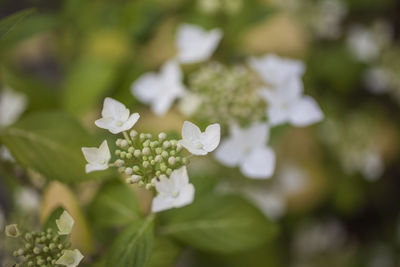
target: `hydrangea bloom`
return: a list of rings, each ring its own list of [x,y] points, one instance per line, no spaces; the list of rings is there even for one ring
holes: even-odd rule
[[[193,202],[194,197],[195,189],[193,185],[189,183],[189,179],[187,173],[186,166],[184,166],[179,169],[173,171],[169,178],[165,177],[158,178],[160,179],[155,182],[155,187],[158,193],[158,195],[153,199],[152,206],[152,211],[157,212],[173,208],[181,207],[189,204]]]
[[[86,164],[86,173],[92,172],[93,171],[104,170],[108,168],[108,164],[111,158],[111,155],[109,150],[108,145],[106,140],[104,140],[100,146],[99,148],[93,147],[84,147],[83,146],[82,151],[86,160],[87,160],[88,164]]]
[[[180,62],[185,64],[190,63],[195,63],[203,61],[208,60],[217,47],[223,35],[221,29],[215,29],[207,31],[198,26],[194,25],[187,24],[183,24],[178,29],[176,41],[176,45],[178,49],[178,53],[177,57]]]
[[[275,166],[275,155],[272,149],[266,146],[266,144],[269,138],[269,127],[267,124],[255,123],[248,128],[244,129],[232,125],[230,132],[230,137],[224,140],[216,151],[215,156],[218,161],[230,167],[239,166],[243,174],[251,178],[258,179],[264,179],[269,178],[273,174]]]
[[[64,209],[64,211],[60,217],[60,218],[56,220],[56,224],[58,228],[58,234],[61,235],[69,235],[71,232],[72,228],[74,224],[74,220],[70,214],[66,211]]]
[[[62,256],[56,261],[56,264],[61,265],[67,266],[68,267],[74,267],[78,266],[81,261],[84,257],[79,250],[75,249],[73,250],[66,250],[64,251]]]
[[[178,142],[184,147],[191,153],[195,155],[205,155],[214,150],[218,145],[220,141],[220,124],[214,124],[210,125],[206,128],[205,132],[201,132],[199,128],[194,124],[188,121],[185,121],[182,128],[182,137],[183,139]]]
[[[116,134],[125,131],[130,130],[138,120],[140,116],[137,112],[130,115],[130,111],[123,104],[116,100],[108,97],[105,98],[102,112],[102,118],[95,121],[96,126],[105,129],[109,130],[111,133]]]
[[[151,72],[144,74],[132,85],[131,90],[132,94],[138,98],[141,102],[150,104],[153,112],[158,115],[164,115],[168,110],[176,98],[180,97],[184,94],[185,88],[182,82],[182,73],[178,63],[174,60],[170,60],[163,65],[159,74]]]

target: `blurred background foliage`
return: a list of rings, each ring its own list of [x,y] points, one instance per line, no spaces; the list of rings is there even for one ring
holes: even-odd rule
[[[399,126],[400,118],[400,67],[399,63],[400,5],[397,0],[292,0],[148,0],[86,1],[2,0],[0,6],[0,37],[0,82],[3,89],[10,88],[27,96],[27,109],[15,124],[0,130],[0,142],[11,151],[18,164],[4,160],[0,162],[0,186],[1,228],[7,222],[16,222],[27,230],[43,223],[58,206],[66,207],[77,221],[71,241],[85,256],[84,266],[112,266],[113,260],[126,257],[120,247],[140,229],[145,233],[130,252],[145,251],[134,260],[150,259],[146,266],[327,266],[353,266],[390,267],[399,266],[400,234],[399,204],[400,196]],[[189,173],[196,190],[196,202],[191,206],[165,212],[156,218],[146,217],[150,199],[148,193],[120,182],[113,171],[85,175],[80,146],[98,145],[100,139],[114,140],[94,127],[93,121],[98,117],[104,96],[114,97],[142,116],[137,128],[150,132],[164,131],[176,136],[184,119],[175,108],[164,117],[157,117],[131,95],[129,90],[132,83],[142,73],[156,69],[175,54],[174,40],[176,28],[181,23],[193,23],[209,29],[217,27],[223,30],[225,36],[212,59],[231,65],[245,62],[248,57],[270,53],[301,59],[306,63],[305,90],[317,100],[325,114],[325,121],[306,129],[283,126],[272,129],[271,145],[277,153],[277,171],[269,181],[252,181],[241,176],[237,170],[224,168],[210,158],[193,162]],[[358,23],[367,27],[383,19],[392,32],[390,40],[375,59],[367,62],[359,59],[349,46],[349,29]],[[391,75],[384,92],[370,91],[371,82],[365,83],[366,71],[375,66],[384,66]],[[257,208],[239,194],[243,188],[258,188],[266,200]],[[0,241],[0,259],[7,263],[13,247],[2,235]],[[185,229],[182,224],[194,225],[203,218],[214,224],[212,229]],[[229,223],[219,228],[217,223],[221,218]],[[340,2],[341,7],[333,6],[327,2]],[[222,196],[218,193],[227,191],[234,195]],[[143,266],[136,262],[124,262],[133,266]],[[258,203],[254,193],[250,200]],[[183,71],[190,71],[191,66],[185,66]]]

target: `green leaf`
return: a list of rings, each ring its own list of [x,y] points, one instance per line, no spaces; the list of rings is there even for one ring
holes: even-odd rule
[[[89,174],[84,173],[86,163],[81,151],[81,146],[99,146],[90,136],[76,119],[65,113],[57,112],[39,112],[28,115],[18,122],[4,129],[0,135],[0,139],[8,148],[19,164],[26,168],[31,168],[50,180],[58,180],[62,182],[74,182],[103,177],[109,174],[106,172],[97,172]]]
[[[131,189],[124,183],[118,180],[105,183],[101,188],[97,194],[89,208],[89,213],[93,224],[99,227],[118,227],[135,222],[141,215],[137,197]]]
[[[11,30],[27,16],[34,12],[34,9],[26,9],[11,15],[5,18],[0,21],[0,40],[2,40]]]
[[[152,253],[149,261],[146,267],[171,267],[175,266],[176,261],[181,251],[181,248],[171,240],[167,238],[163,237],[156,237],[154,244],[153,252]]]
[[[154,233],[153,232],[154,222],[153,224],[154,217],[150,215],[145,221],[138,221],[130,226],[120,233],[111,248],[108,255],[106,266],[133,267],[141,267],[146,265],[150,258],[153,246]]]
[[[99,103],[102,97],[105,95],[106,91],[110,89],[115,77],[117,73],[117,65],[109,61],[101,59],[83,58],[71,69],[67,76],[65,92],[63,102],[64,107],[70,112],[78,115],[91,109],[94,105]]]
[[[160,234],[171,236],[185,243],[201,250],[226,253],[242,251],[257,247],[273,239],[277,231],[277,226],[266,219],[262,213],[247,201],[240,197],[228,195],[223,196],[219,195],[206,195],[191,205],[178,209],[168,211],[161,215],[161,220],[163,225],[160,229]]]
[[[65,209],[61,206],[53,210],[46,220],[43,226],[43,229],[47,229],[50,228],[55,232],[59,231],[58,230],[58,228],[56,224],[56,220],[60,218]]]

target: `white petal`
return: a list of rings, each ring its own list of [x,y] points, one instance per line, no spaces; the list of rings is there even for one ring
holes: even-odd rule
[[[89,163],[93,163],[97,162],[100,158],[99,149],[95,147],[82,147],[82,151],[85,158]]]
[[[185,93],[179,102],[179,111],[184,115],[187,117],[189,117],[193,115],[198,109],[202,102],[202,99],[197,95],[193,93],[191,93],[185,92]]]
[[[121,131],[127,131],[131,129],[136,123],[139,120],[140,116],[138,113],[134,113],[130,115],[129,119],[125,122],[121,128]]]
[[[204,147],[199,147],[194,143],[186,139],[183,139],[179,141],[180,146],[181,145],[191,153],[191,154],[201,156],[207,155],[208,153],[207,151],[202,148]]]
[[[180,143],[184,147],[190,152],[193,154],[199,153],[199,151],[203,151],[201,147],[198,147],[198,144],[201,144],[201,139],[200,141],[201,136],[201,132],[198,126],[188,121],[185,121],[183,125],[181,135],[182,133],[182,139]]]
[[[131,89],[131,93],[142,102],[145,103],[150,103],[159,93],[162,88],[162,83],[161,85],[160,80],[159,75],[158,75],[154,73],[147,73],[138,78],[139,79],[132,84]]]
[[[247,177],[257,179],[266,179],[272,176],[275,168],[275,155],[273,150],[267,147],[258,147],[253,150],[245,159],[241,165],[241,170]]]
[[[25,94],[16,92],[9,88],[4,88],[0,93],[0,128],[7,126],[15,122],[25,110],[27,105],[28,100]]]
[[[88,173],[95,171],[97,171],[106,170],[108,167],[108,165],[100,164],[94,163],[96,164],[86,164],[85,168],[85,172]]]
[[[109,117],[107,118],[101,118],[96,120],[95,123],[96,126],[103,129],[107,129],[107,130],[113,126],[114,120],[113,118]]]
[[[176,200],[174,204],[174,207],[177,208],[185,206],[190,204],[193,202],[195,194],[195,189],[193,185],[192,184],[188,184],[182,188],[179,193],[179,195]]]
[[[73,249],[75,250],[65,250],[63,253],[63,254],[56,262],[57,265],[63,265],[69,267],[74,267],[78,266],[81,261],[84,257],[78,249]]]
[[[158,212],[169,209],[174,208],[174,199],[171,197],[158,194],[152,201],[152,209],[151,207],[152,212]]]
[[[269,125],[265,123],[254,123],[249,127],[245,129],[241,129],[242,133],[241,134],[241,140],[239,141],[238,142],[247,149],[257,147],[263,146],[268,142],[269,138]]]
[[[124,105],[120,102],[112,98],[108,97],[106,97],[104,101],[102,113],[102,117],[107,118],[119,118],[121,113],[126,109],[125,105]]]
[[[306,126],[321,121],[324,117],[322,112],[315,100],[312,97],[306,96],[295,102],[291,108],[290,113],[290,121],[293,125],[298,126]]]
[[[172,172],[169,179],[171,179],[174,185],[175,189],[179,189],[189,184],[189,178],[187,172],[186,166],[182,166],[182,167]]]
[[[195,63],[203,61],[208,60],[217,47],[222,37],[222,31],[218,29],[214,29],[210,31],[206,31],[200,27],[195,25],[183,24],[178,28],[176,44],[178,49],[178,58],[181,63]]]
[[[174,189],[174,185],[173,181],[166,177],[162,177],[157,181],[156,181],[155,185],[156,191],[160,194],[158,195],[163,195],[170,196],[172,193]]]
[[[220,139],[220,126],[217,122],[216,124],[209,125],[206,129],[204,133],[201,134],[201,142],[203,145],[205,151],[210,152],[214,150],[219,145]]]
[[[267,107],[267,112],[268,120],[271,125],[272,126],[276,126],[285,123],[289,120],[289,111],[287,107],[278,105],[271,105]]]
[[[108,146],[107,140],[104,140],[101,144],[99,148],[99,153],[102,157],[102,159],[104,159],[108,164],[108,162],[111,158],[111,154]]]
[[[214,156],[218,161],[227,166],[232,167],[236,166],[244,156],[244,152],[238,144],[235,139],[229,138],[227,139],[222,141],[218,148],[214,154]]]
[[[274,85],[279,85],[283,83],[287,80],[296,77],[300,78],[303,74],[305,70],[304,64],[300,61],[289,59],[279,57],[275,55],[265,55],[264,57],[258,58],[252,58],[249,60],[249,64],[254,70],[258,72],[263,81],[269,84]]]
[[[56,224],[58,228],[58,234],[63,235],[67,235],[71,233],[72,228],[74,224],[74,220],[70,214],[66,211],[64,209],[64,211],[60,217],[60,218],[56,220]]]

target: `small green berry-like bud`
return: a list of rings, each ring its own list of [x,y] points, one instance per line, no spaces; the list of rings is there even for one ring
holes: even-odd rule
[[[54,231],[50,228],[49,228],[46,230],[48,234],[50,234]]]
[[[167,166],[165,164],[161,164],[160,166],[160,170],[163,172],[165,172],[167,170]]]
[[[125,169],[125,174],[127,175],[131,175],[133,173],[133,169],[129,167]]]
[[[169,148],[171,145],[172,144],[168,141],[164,141],[163,143],[163,147],[165,148]]]
[[[117,145],[115,146],[120,146],[120,143],[122,139],[120,139],[118,138],[115,143]]]
[[[167,136],[166,133],[162,132],[158,135],[158,137],[160,141],[164,141],[165,140]]]
[[[172,174],[172,169],[168,168],[166,171],[166,173],[168,176]]]
[[[158,155],[154,157],[156,158],[154,160],[157,162],[161,162],[162,160],[162,156]]]
[[[140,140],[144,140],[146,137],[147,136],[143,133],[142,132],[139,136]]]
[[[137,158],[141,156],[141,151],[137,149],[137,150],[134,151],[134,156]]]
[[[185,157],[183,159],[182,157],[182,162],[185,166],[188,162],[188,159]]]
[[[162,153],[163,152],[162,148],[158,147],[155,149],[156,154],[158,155]]]
[[[150,154],[151,151],[150,150],[148,147],[144,147],[142,150],[143,155],[147,155],[146,156]]]
[[[32,246],[30,243],[26,243],[25,245],[25,249],[29,250]]]
[[[153,138],[152,137],[152,134],[148,133],[147,135],[146,133],[146,138],[149,139]]]
[[[172,146],[172,147],[176,147],[178,142],[176,141],[178,140],[171,140],[170,142]]]
[[[125,162],[123,160],[119,159],[115,161],[115,166],[119,167],[123,166]]]
[[[177,152],[180,152],[181,151],[183,147],[182,146],[180,143],[178,143],[176,149]]]
[[[168,164],[172,166],[175,165],[176,161],[175,157],[169,157],[168,160]]]
[[[136,174],[140,169],[139,166],[135,165],[134,167],[133,165],[133,170]]]
[[[143,147],[149,147],[150,145],[150,140],[145,140],[147,141],[143,142]]]
[[[49,250],[50,249],[46,246],[44,247],[43,248],[43,252],[47,253]]]
[[[125,169],[125,167],[119,167],[118,170],[119,173],[124,173]]]
[[[136,138],[138,134],[137,131],[133,130],[131,130],[130,133],[130,137],[132,138]]]
[[[36,247],[34,247],[33,252],[35,254],[39,254],[40,252],[40,248]]]
[[[145,168],[149,167],[150,163],[147,161],[143,161],[142,166]]]
[[[127,153],[124,151],[123,150],[120,154],[120,156],[122,159],[125,158]]]
[[[34,266],[34,265],[33,261],[29,261],[27,264],[29,267]]]
[[[30,233],[26,233],[25,235],[25,239],[29,241],[30,240],[32,239],[32,234]]]
[[[115,151],[115,155],[118,156],[119,156],[121,152],[122,151],[118,149]]]
[[[133,154],[135,150],[134,147],[132,147],[132,146],[128,148],[128,152]]]
[[[18,249],[17,253],[18,255],[19,256],[25,255],[24,254],[24,250],[22,249]]]
[[[126,156],[127,159],[131,159],[132,158],[132,154],[131,153],[127,153]]]
[[[163,151],[161,154],[161,155],[163,158],[167,158],[169,155],[167,151]]]
[[[144,186],[144,182],[143,181],[139,181],[138,183],[139,187],[143,187]]]
[[[128,145],[128,141],[126,140],[121,140],[120,142],[120,146],[123,148],[127,147]]]
[[[152,184],[150,183],[146,184],[146,187],[144,187],[148,190],[150,190],[152,188]]]
[[[56,248],[56,245],[54,243],[50,243],[49,245],[49,249],[52,250]]]
[[[176,155],[176,151],[175,150],[171,150],[169,154],[172,156],[175,156]]]

